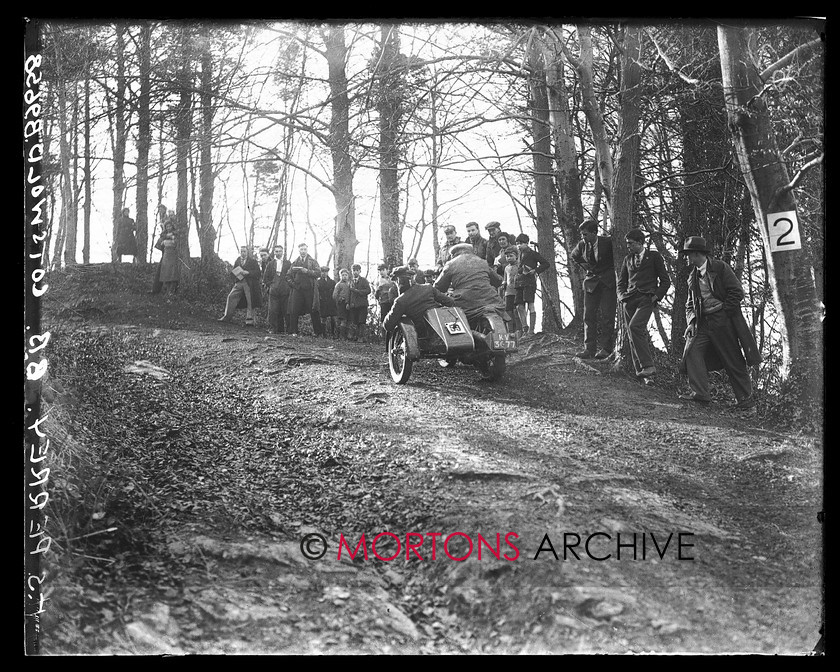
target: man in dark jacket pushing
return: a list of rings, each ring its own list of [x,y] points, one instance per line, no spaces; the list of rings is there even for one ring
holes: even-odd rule
[[[443,306],[453,307],[455,303],[453,298],[443,293],[430,284],[416,284],[415,275],[408,266],[399,266],[392,271],[391,276],[397,283],[400,292],[391,309],[385,317],[382,325],[386,331],[392,331],[399,323],[400,319],[404,316],[412,320],[416,326],[421,326],[427,309]]]

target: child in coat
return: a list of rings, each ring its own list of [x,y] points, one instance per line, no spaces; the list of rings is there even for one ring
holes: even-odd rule
[[[340,269],[339,274],[339,281],[337,282],[333,291],[333,297],[336,307],[336,315],[338,334],[340,339],[346,340],[347,336],[348,306],[350,298],[350,283],[349,285],[350,274],[347,269]]]

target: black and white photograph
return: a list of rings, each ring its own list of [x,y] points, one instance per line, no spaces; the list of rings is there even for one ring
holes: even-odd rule
[[[22,166],[24,237],[24,650],[25,656],[668,655],[825,656],[825,210],[826,18],[504,17],[310,17],[287,18],[22,18]]]

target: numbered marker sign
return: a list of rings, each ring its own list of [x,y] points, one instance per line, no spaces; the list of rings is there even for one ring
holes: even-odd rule
[[[768,214],[767,219],[770,249],[771,252],[777,252],[795,250],[801,249],[802,247],[798,224],[795,210]]]

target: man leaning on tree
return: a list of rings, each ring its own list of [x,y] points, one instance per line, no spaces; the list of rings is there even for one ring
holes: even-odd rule
[[[587,272],[583,282],[584,294],[584,350],[575,355],[581,358],[589,358],[604,359],[610,356],[614,346],[614,335],[617,300],[616,291],[616,275],[614,267],[612,241],[610,237],[598,235],[598,222],[594,220],[586,220],[578,226],[582,239],[571,253],[571,258]]]

